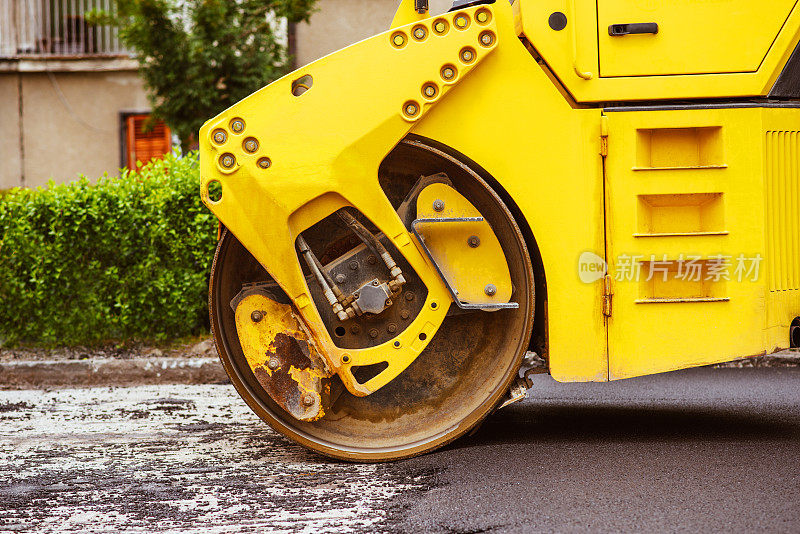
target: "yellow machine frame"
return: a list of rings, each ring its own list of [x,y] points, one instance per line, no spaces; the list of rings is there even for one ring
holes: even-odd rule
[[[200,133],[203,201],[285,290],[331,372],[337,372],[350,392],[364,396],[387,384],[418,356],[439,328],[451,300],[447,288],[409,230],[405,228],[378,185],[377,168],[392,148],[409,135],[432,139],[480,167],[492,178],[536,240],[528,246],[541,259],[546,316],[546,354],[551,375],[559,381],[605,381],[724,361],[789,347],[789,326],[800,313],[800,109],[766,103],[644,106],[633,101],[767,97],[800,37],[800,9],[793,0],[762,9],[763,33],[751,38],[765,47],[762,54],[735,61],[723,60],[740,38],[733,34],[704,53],[720,58],[716,72],[657,72],[652,75],[625,75],[641,67],[642,59],[606,59],[603,54],[624,52],[629,43],[610,42],[598,28],[613,18],[623,0],[502,0],[433,17],[414,12],[413,1],[403,0],[390,30],[327,56],[271,84],[205,124]],[[429,288],[426,305],[410,327],[392,341],[370,349],[344,350],[335,346],[313,304],[296,256],[295,241],[299,234],[338,209],[355,206],[387,236]],[[707,278],[716,257],[763,259],[761,275],[743,281]],[[618,279],[621,258],[631,258],[637,269],[649,269],[658,260],[662,277],[649,281]],[[349,367],[388,360],[389,369],[363,385],[354,380]],[[587,252],[609,264],[608,274],[587,282],[579,275]],[[673,55],[692,55],[708,41],[677,40],[665,29],[663,35]],[[676,276],[689,255],[697,256],[703,280],[687,284]],[[564,12],[570,23],[557,32],[546,23],[553,12]],[[211,200],[208,186],[221,183],[222,199]],[[689,69],[709,70],[703,62],[689,62]],[[660,54],[661,41],[653,41],[649,53]]]

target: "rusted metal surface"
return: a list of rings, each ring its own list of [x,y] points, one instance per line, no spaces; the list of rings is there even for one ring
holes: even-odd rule
[[[265,291],[257,286],[251,286],[238,295],[234,300],[237,333],[247,361],[257,380],[274,401],[295,418],[304,421],[316,421],[325,415],[323,404],[330,390],[329,384],[323,384],[323,380],[330,375],[324,369],[322,361],[305,331],[289,305],[279,303],[271,299]]]

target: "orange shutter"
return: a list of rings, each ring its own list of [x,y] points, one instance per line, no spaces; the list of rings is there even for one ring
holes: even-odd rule
[[[127,168],[136,169],[136,162],[140,161],[144,164],[154,158],[160,158],[171,150],[171,131],[162,121],[157,121],[151,130],[145,134],[141,129],[149,116],[144,114],[137,115],[131,115],[126,118],[127,140]]]

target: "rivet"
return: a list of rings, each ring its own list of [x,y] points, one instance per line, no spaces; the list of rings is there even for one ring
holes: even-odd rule
[[[487,47],[492,45],[494,42],[494,35],[490,32],[486,32],[482,33],[480,37],[480,41],[482,45]]]
[[[387,326],[387,331],[390,333],[394,333],[396,332],[398,328],[396,324],[394,323],[389,323]]]
[[[476,248],[481,244],[480,239],[477,235],[473,235],[468,238],[468,245],[472,248]]]
[[[497,290],[496,286],[492,284],[488,284],[485,288],[485,294],[488,296],[493,296],[496,294]]]
[[[419,112],[419,105],[415,102],[407,102],[404,106],[404,113],[409,117],[415,117]]]
[[[377,329],[374,328],[370,330],[369,333],[370,338],[374,338],[373,339],[378,337],[379,333]]]
[[[428,83],[430,84],[425,84],[423,87],[423,95],[428,98],[430,99],[434,98],[437,94],[437,88],[434,84]]]
[[[427,36],[427,30],[422,26],[418,26],[413,29],[413,35],[416,40],[420,41],[424,40]]]
[[[349,268],[352,270],[358,270],[359,266],[359,263],[356,261],[351,261],[349,264]]]
[[[257,151],[259,146],[258,142],[256,139],[251,137],[252,138],[247,138],[244,143],[244,150],[250,153],[253,153]]]
[[[465,63],[471,63],[475,58],[475,52],[470,48],[463,48],[460,54],[460,59]]]
[[[263,169],[268,169],[271,165],[271,161],[269,158],[263,157],[265,158],[260,158],[258,161],[258,166]]]
[[[230,153],[226,153],[221,156],[220,161],[221,166],[227,169],[234,167],[236,160],[234,156]]]
[[[263,318],[263,313],[260,311],[256,310],[251,313],[251,320],[256,323],[260,322]]]
[[[280,367],[280,363],[277,359],[273,358],[270,358],[267,365],[270,370],[276,370]]]
[[[216,144],[224,144],[227,139],[227,135],[225,131],[220,129],[214,131],[213,138]]]
[[[312,406],[315,402],[314,397],[312,394],[306,394],[303,398],[303,404],[308,407]]]
[[[230,124],[230,127],[232,131],[236,133],[240,133],[244,131],[245,125],[244,121],[241,119],[236,118],[238,119],[233,119]]]
[[[445,207],[445,205],[444,201],[438,199],[433,202],[433,207],[434,211],[439,212],[443,211]]]
[[[340,273],[341,274],[337,274],[335,279],[338,284],[344,283],[346,281],[346,277],[345,275]]]

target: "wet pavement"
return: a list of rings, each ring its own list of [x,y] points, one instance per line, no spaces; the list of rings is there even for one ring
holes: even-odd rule
[[[326,460],[277,436],[253,415],[230,386],[157,386],[0,392],[0,531],[189,532],[714,532],[800,532],[800,369],[698,369],[607,384],[558,384],[545,376],[538,377],[530,399],[493,415],[476,434],[434,454],[391,464],[355,465]]]

